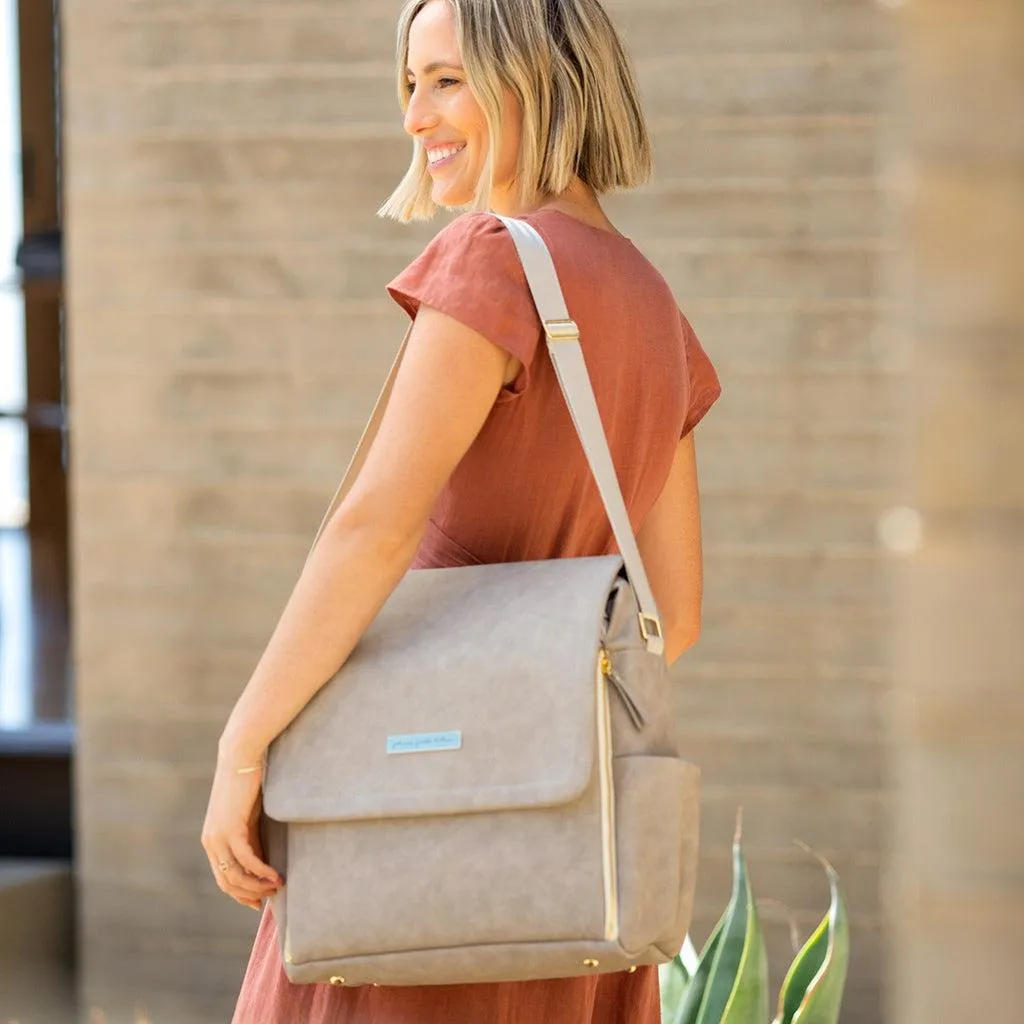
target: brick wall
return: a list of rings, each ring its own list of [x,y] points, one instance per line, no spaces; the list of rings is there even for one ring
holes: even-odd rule
[[[157,1023],[226,1020],[256,919],[217,894],[197,842],[217,735],[285,600],[328,495],[354,445],[398,342],[403,319],[383,298],[382,286],[437,229],[383,224],[372,213],[407,163],[390,76],[394,3],[64,0],[65,94],[78,693],[81,943],[85,999],[114,1011],[143,995]],[[800,837],[831,857],[848,887],[856,944],[845,1022],[878,1021],[884,928],[878,888],[891,802],[880,718],[889,683],[887,572],[875,545],[875,523],[898,484],[901,424],[897,409],[907,347],[889,328],[891,225],[878,181],[887,142],[894,57],[889,14],[868,0],[619,0],[608,5],[634,48],[655,134],[658,176],[642,193],[608,202],[610,213],[664,271],[722,373],[727,394],[699,433],[706,539],[706,605],[703,641],[678,667],[680,720],[692,755],[705,769],[704,853],[695,934],[701,940],[726,901],[733,816],[742,803],[757,894],[787,903],[805,936],[827,905],[821,870],[790,842]],[[777,981],[789,950],[785,914],[765,908]]]

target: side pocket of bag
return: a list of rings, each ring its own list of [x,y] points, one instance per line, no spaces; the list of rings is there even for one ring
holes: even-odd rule
[[[614,759],[614,771],[619,897],[620,944],[629,954],[640,955],[654,945],[669,958],[680,948],[689,924],[695,883],[699,804],[699,772],[695,766],[674,757],[632,755]]]
[[[679,761],[684,769],[683,780],[679,794],[682,811],[683,826],[679,859],[679,894],[677,918],[673,929],[663,940],[655,944],[669,959],[679,952],[690,926],[694,907],[699,860],[700,834],[700,784],[701,774],[698,766],[689,762]]]

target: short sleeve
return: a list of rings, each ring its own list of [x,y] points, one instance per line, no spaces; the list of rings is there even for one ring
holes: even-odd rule
[[[684,437],[691,432],[721,395],[721,385],[716,370],[700,343],[691,325],[685,316],[680,312],[684,338],[685,351],[690,387],[690,398],[680,438]]]
[[[391,296],[414,320],[421,304],[434,308],[470,327],[518,359],[524,366],[513,382],[503,388],[497,401],[508,400],[526,390],[530,381],[530,369],[542,335],[542,327],[512,238],[500,220],[484,211],[462,214],[444,228],[415,260],[386,286]]]

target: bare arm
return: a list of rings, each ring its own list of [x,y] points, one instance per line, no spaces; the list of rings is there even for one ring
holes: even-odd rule
[[[356,482],[331,521],[296,584],[265,651],[226,723],[219,745],[221,759],[235,765],[253,763],[345,661],[412,562],[438,494],[484,424],[508,371],[511,359],[506,352],[470,328],[436,310],[423,306],[418,313],[381,427]]]
[[[642,525],[637,538],[639,548],[663,622],[666,638],[666,659],[670,664],[697,641],[700,633],[702,589],[702,550],[699,494],[693,431],[678,442],[669,477],[655,504]]]

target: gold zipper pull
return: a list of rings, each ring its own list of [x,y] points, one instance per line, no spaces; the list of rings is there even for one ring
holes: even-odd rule
[[[641,730],[645,724],[645,719],[643,713],[631,696],[624,682],[614,670],[608,652],[603,648],[599,649],[599,661],[600,669],[607,682],[616,693],[623,705],[633,725],[637,730]]]

